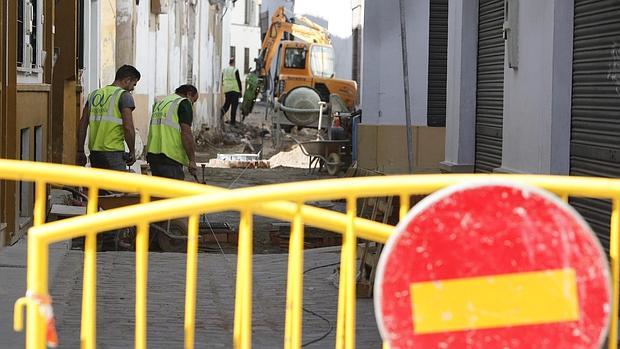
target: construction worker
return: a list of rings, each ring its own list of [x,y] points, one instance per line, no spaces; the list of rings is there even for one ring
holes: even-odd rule
[[[194,85],[182,85],[176,89],[174,94],[168,96],[153,105],[147,144],[147,159],[153,175],[168,178],[184,180],[183,166],[187,166],[191,175],[196,176],[197,168],[195,161],[195,146],[191,126],[193,119],[193,104],[198,100],[198,91]]]
[[[239,101],[242,94],[242,86],[238,70],[235,66],[235,57],[229,59],[229,66],[224,69],[222,75],[222,84],[225,95],[225,103],[221,110],[221,114],[220,119],[223,121],[225,115],[229,108],[231,108],[230,121],[231,126],[236,124],[236,114]]]
[[[141,76],[139,71],[135,67],[128,65],[123,65],[116,73],[115,79],[112,84],[91,92],[82,113],[78,129],[77,164],[82,166],[86,164],[87,159],[84,153],[84,147],[87,131],[89,135],[88,146],[90,152],[89,156],[91,167],[122,171],[127,171],[127,166],[131,166],[135,161],[135,133],[132,114],[135,107],[134,100],[130,92],[134,89]],[[124,141],[127,145],[129,151],[126,155]]]

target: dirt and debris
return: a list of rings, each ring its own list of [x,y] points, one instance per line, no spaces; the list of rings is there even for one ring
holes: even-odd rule
[[[271,120],[265,120],[265,105],[259,103],[243,122],[232,126],[225,124],[222,131],[204,129],[196,136],[197,150],[197,162],[206,164],[205,168],[199,167],[198,178],[209,184],[230,189],[259,185],[311,180],[329,177],[326,173],[310,174],[308,170],[309,159],[294,141],[283,137],[281,147],[274,147],[270,128]],[[254,253],[281,253],[287,251],[287,227],[274,232],[274,219],[255,215],[254,220]],[[335,234],[306,226],[306,232],[311,239],[306,242],[308,247],[322,246],[336,242],[331,240]],[[207,215],[210,222],[226,222],[232,225],[234,230],[238,229],[239,217],[238,212],[221,212]],[[256,154],[260,152],[261,160],[251,164],[246,161],[239,162],[218,160],[218,154]],[[314,129],[293,130],[291,135],[300,141],[314,140],[317,136]],[[236,252],[236,246],[225,239],[218,239],[225,252]],[[209,243],[210,247],[220,248],[216,243]],[[193,181],[188,175],[187,180]]]
[[[212,159],[216,159],[218,154],[260,154],[260,159],[269,161],[271,167],[284,167],[307,168],[309,160],[301,152],[294,140],[283,137],[280,146],[275,147],[272,138],[271,119],[265,117],[265,104],[257,102],[252,113],[247,116],[243,122],[238,122],[234,125],[225,123],[222,130],[203,128],[196,136],[198,162],[208,163]],[[317,133],[316,129],[304,129],[298,130],[294,127],[291,131],[291,135],[300,142],[316,139]],[[259,164],[256,168],[263,168],[263,164]],[[214,167],[222,167],[216,163]]]
[[[206,167],[213,168],[225,168],[256,169],[267,169],[271,167],[269,161],[262,160],[240,161],[232,161],[216,159],[211,159],[206,163]]]

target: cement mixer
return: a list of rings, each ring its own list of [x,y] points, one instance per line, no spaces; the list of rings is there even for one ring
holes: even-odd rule
[[[294,126],[298,127],[313,128],[317,129],[317,133],[324,129],[329,136],[332,123],[332,114],[349,110],[339,96],[331,94],[328,103],[322,102],[318,91],[312,88],[305,86],[299,86],[292,89],[280,99],[276,99],[274,103],[274,112],[272,116],[273,134],[272,134],[274,145],[279,146],[280,145],[282,130],[288,131]]]
[[[318,123],[320,111],[319,108],[320,96],[314,89],[304,86],[299,86],[290,91],[287,95],[283,96],[282,105],[277,100],[276,105],[276,110],[281,110],[286,119],[296,126],[313,126]]]

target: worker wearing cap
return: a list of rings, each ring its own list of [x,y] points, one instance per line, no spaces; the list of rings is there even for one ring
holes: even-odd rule
[[[134,101],[130,92],[134,89],[141,76],[139,72],[134,66],[124,65],[116,73],[115,80],[112,84],[91,92],[85,105],[78,129],[78,139],[76,163],[82,166],[86,164],[86,157],[84,153],[84,148],[87,132],[89,136],[88,144],[91,167],[124,171],[135,162],[135,133],[132,114],[135,107]],[[125,155],[125,142],[130,152]]]
[[[198,100],[198,91],[194,85],[182,85],[176,89],[174,94],[169,95],[153,105],[147,144],[147,159],[153,175],[168,178],[184,180],[183,166],[187,167],[191,175],[196,176],[197,170],[195,159],[195,145],[191,127],[193,119],[193,104]]]
[[[242,87],[238,69],[235,66],[235,57],[229,59],[229,66],[224,69],[222,75],[222,85],[225,96],[225,103],[221,110],[220,118],[223,121],[225,115],[229,108],[231,108],[230,121],[231,126],[236,124],[236,114],[239,101],[242,94]]]

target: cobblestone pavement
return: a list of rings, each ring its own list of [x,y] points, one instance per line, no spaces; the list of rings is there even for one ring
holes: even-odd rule
[[[98,348],[129,348],[133,346],[135,277],[135,254],[126,252],[105,252],[98,255],[98,295],[97,324]],[[198,298],[196,320],[196,348],[232,348],[232,341],[236,255],[199,254]],[[150,258],[148,304],[148,348],[183,348],[183,330],[185,279],[185,254],[151,253]],[[268,255],[254,255],[253,325],[253,348],[273,348],[282,347],[283,339],[285,302],[286,254]],[[337,291],[329,277],[335,267],[331,266],[306,272],[304,282],[304,306],[309,310],[326,318],[328,322],[308,312],[304,312],[303,331],[303,343],[314,340],[333,329],[325,339],[307,346],[307,348],[333,348],[335,340],[335,324],[337,309]],[[63,264],[65,268],[58,275],[52,291],[55,304],[61,348],[79,348],[82,267],[83,255],[81,251],[69,251]],[[380,340],[374,317],[372,299],[358,299],[357,314],[357,348],[380,348]],[[305,251],[305,269],[339,262],[339,249],[328,248]]]

